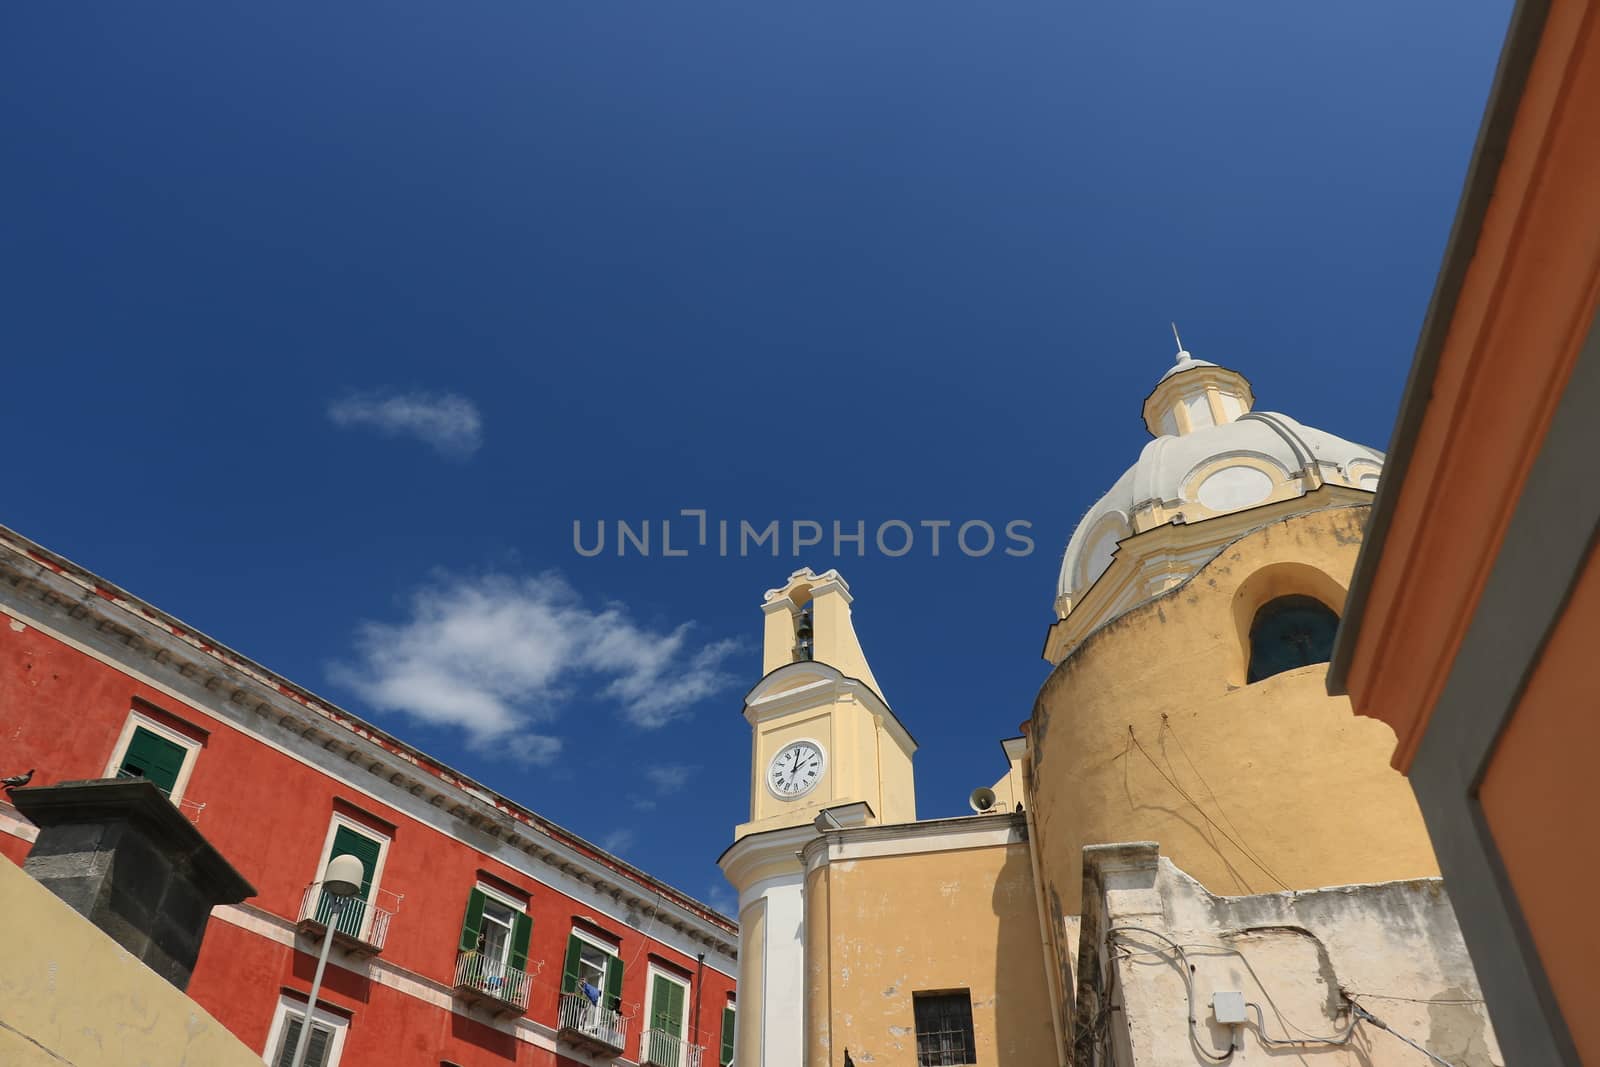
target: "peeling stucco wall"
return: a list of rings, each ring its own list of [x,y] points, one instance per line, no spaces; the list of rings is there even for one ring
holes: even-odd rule
[[[1212,1064],[1200,1051],[1223,1057],[1238,1034],[1232,1064],[1282,1062],[1411,1067],[1428,1059],[1394,1035],[1403,1035],[1456,1067],[1499,1067],[1504,1064],[1443,882],[1431,878],[1237,897],[1217,897],[1159,853],[1153,842],[1092,847],[1084,850],[1084,940],[1080,953],[1078,1066]],[[1251,1005],[1240,1029],[1215,1022],[1212,994],[1238,990]],[[1390,1030],[1357,1018],[1352,1003],[1381,1020]],[[1191,1032],[1185,972],[1192,980],[1194,1025]],[[1275,1041],[1300,1040],[1307,1044],[1269,1046],[1262,1034]]]

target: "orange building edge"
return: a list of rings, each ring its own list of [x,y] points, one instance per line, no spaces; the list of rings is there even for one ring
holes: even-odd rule
[[[1515,10],[1413,365],[1329,672],[1328,691],[1351,695],[1356,713],[1382,719],[1396,730],[1393,765],[1407,773],[1422,809],[1500,1040],[1523,1063],[1600,1063],[1600,936],[1588,908],[1600,875],[1592,828],[1600,824],[1600,798],[1590,765],[1600,747],[1599,684],[1591,660],[1600,650],[1600,566],[1592,552],[1600,518],[1600,321],[1600,3],[1583,0],[1523,0]]]

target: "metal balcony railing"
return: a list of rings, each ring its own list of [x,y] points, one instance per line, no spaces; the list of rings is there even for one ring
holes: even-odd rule
[[[206,806],[205,803],[185,799],[174,802],[181,814],[193,824],[198,825],[201,814]],[[119,780],[144,780],[144,776],[132,773],[126,770],[119,770],[115,776]],[[158,784],[157,788],[171,801],[171,792],[162,788]]]
[[[459,953],[455,970],[454,985],[457,990],[481,1002],[510,1011],[525,1012],[529,1004],[530,978],[527,972],[507,965],[474,951]]]
[[[382,952],[393,912],[355,897],[345,899],[335,926],[335,939],[350,948],[371,953]],[[323,891],[321,882],[313,882],[305,889],[298,917],[298,924],[305,930],[325,930],[333,911],[333,895]]]
[[[567,993],[560,996],[558,1036],[576,1043],[596,1046],[619,1053],[625,1048],[627,1018],[615,1010],[591,1003],[583,994]]]
[[[683,1038],[661,1029],[651,1028],[643,1031],[641,1036],[640,1067],[700,1067],[702,1047],[687,1044]]]

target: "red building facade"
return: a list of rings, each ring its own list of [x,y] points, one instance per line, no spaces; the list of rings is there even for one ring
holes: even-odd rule
[[[63,558],[0,526],[0,746],[7,774],[35,767],[34,785],[121,775],[147,776],[164,790],[259,892],[244,904],[214,909],[188,993],[269,1063],[286,1065],[306,1015],[307,995],[327,921],[335,924],[334,948],[312,1025],[310,1066],[331,1067],[654,1064],[663,1067],[708,1067],[731,1060],[737,926],[713,910],[206,637]],[[330,857],[346,852],[362,860],[363,890],[336,918],[318,883]],[[0,802],[0,852],[20,865],[36,835],[13,807]]]

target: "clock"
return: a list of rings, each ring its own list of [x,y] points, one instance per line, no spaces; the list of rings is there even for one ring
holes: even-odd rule
[[[809,740],[798,740],[785,745],[772,759],[766,773],[767,787],[771,793],[781,799],[793,799],[804,795],[817,785],[825,768],[825,753],[817,742]]]

